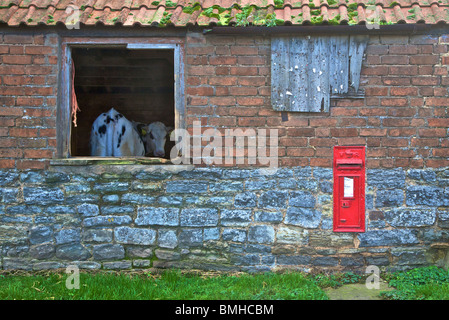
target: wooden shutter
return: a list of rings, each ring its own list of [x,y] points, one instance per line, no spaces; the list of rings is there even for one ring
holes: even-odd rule
[[[273,109],[278,111],[301,112],[329,112],[330,98],[331,94],[344,94],[349,92],[351,86],[356,92],[359,88],[362,60],[369,36],[322,36],[312,37],[304,36],[298,37],[273,37],[271,41],[271,98]]]

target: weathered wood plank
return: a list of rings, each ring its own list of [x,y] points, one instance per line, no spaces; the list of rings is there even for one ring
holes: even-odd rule
[[[363,57],[369,38],[369,36],[365,35],[350,35],[349,53],[350,69],[349,80],[352,87],[354,87],[355,91],[358,91],[360,82],[360,76]]]
[[[286,102],[287,91],[289,93],[289,77],[288,73],[289,65],[289,45],[288,38],[284,37],[273,39],[272,44],[272,53],[271,60],[272,58],[271,69],[271,97],[272,103],[274,110],[281,111],[289,111],[289,107]]]
[[[329,43],[329,56],[331,60],[329,66],[330,88],[331,94],[342,94],[348,92],[349,78],[349,65],[348,60],[349,44],[349,40],[348,36],[335,36],[330,38]]]

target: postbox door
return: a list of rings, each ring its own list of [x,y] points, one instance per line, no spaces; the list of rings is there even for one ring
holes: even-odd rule
[[[334,192],[333,197],[334,207],[333,228],[334,232],[365,232],[365,151],[364,147],[351,146],[347,147],[338,146],[334,148]]]
[[[360,189],[359,191],[360,180],[358,177],[350,176],[339,176],[339,194],[344,196],[338,198],[339,214],[338,219],[338,223],[341,227],[350,228],[355,228],[360,227],[360,217],[359,213],[361,208],[358,200],[360,196]]]

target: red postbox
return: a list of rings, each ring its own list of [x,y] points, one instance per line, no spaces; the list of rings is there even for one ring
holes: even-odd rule
[[[333,232],[365,232],[365,146],[335,146],[333,156],[333,176],[334,180],[333,191]]]

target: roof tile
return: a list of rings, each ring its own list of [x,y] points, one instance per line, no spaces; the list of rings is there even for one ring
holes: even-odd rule
[[[173,25],[180,27],[191,25],[207,26],[214,25],[243,25],[248,24],[264,25],[271,23],[290,25],[315,24],[361,24],[377,22],[386,24],[419,23],[435,24],[449,22],[449,0],[338,0],[203,0],[199,1],[191,0],[0,0],[0,21],[11,26],[16,26],[22,24],[33,26],[41,24],[54,25],[59,22],[65,24],[70,14],[65,11],[70,6],[80,9],[80,23],[86,25],[95,25],[99,23],[109,26],[118,25],[130,26]]]

